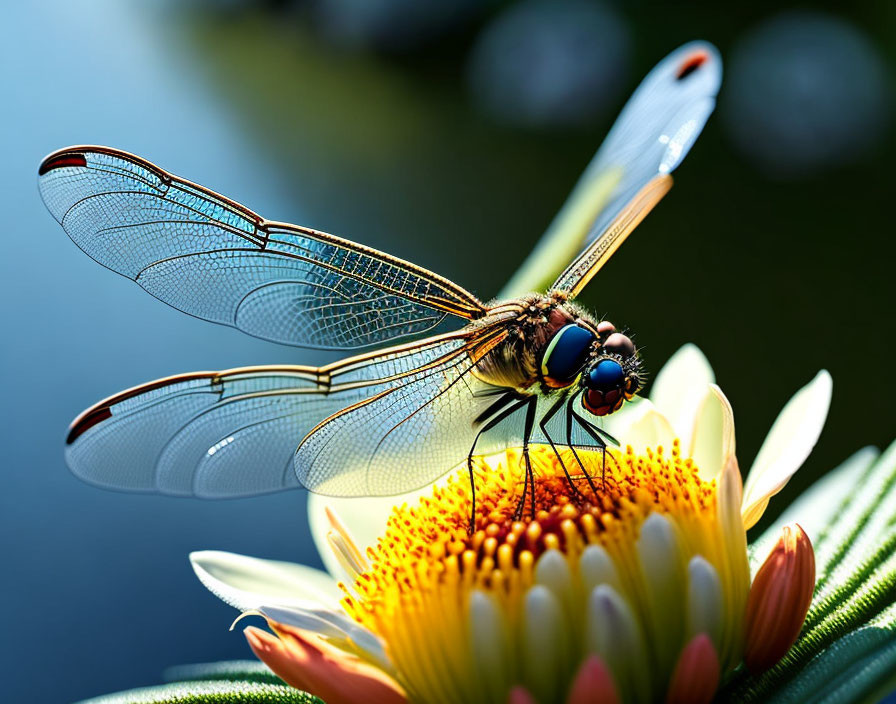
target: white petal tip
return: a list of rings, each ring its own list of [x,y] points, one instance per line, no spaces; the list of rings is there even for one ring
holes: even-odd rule
[[[305,566],[281,561],[267,560],[221,551],[199,551],[190,554],[190,561],[196,575],[206,588],[226,603],[242,611],[252,610],[265,603],[297,604],[311,601],[328,606],[337,605],[343,594],[335,581],[325,573]]]
[[[656,407],[668,420],[677,436],[686,442],[690,440],[698,409],[707,385],[715,381],[715,375],[706,357],[696,345],[688,343],[675,352],[658,373],[650,394],[650,399]]]
[[[785,406],[774,423],[755,460],[744,489],[744,523],[752,525],[760,518],[769,498],[781,490],[806,459],[814,447],[821,433],[829,410],[832,393],[832,377],[826,370],[820,370],[812,381],[798,391]]]
[[[234,619],[228,630],[233,631],[238,623],[245,618],[252,616],[258,616],[264,618],[264,614],[257,610],[248,610],[243,612]]]

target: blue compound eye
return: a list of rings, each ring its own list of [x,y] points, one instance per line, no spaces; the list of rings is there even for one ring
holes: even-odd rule
[[[604,391],[609,391],[620,388],[623,384],[624,380],[624,373],[620,364],[613,360],[608,359],[604,359],[597,364],[588,374],[588,388]]]
[[[581,370],[588,358],[592,346],[596,339],[593,333],[575,324],[569,324],[560,329],[553,337],[544,354],[542,361],[542,375],[549,384],[553,382],[562,385],[572,381]]]

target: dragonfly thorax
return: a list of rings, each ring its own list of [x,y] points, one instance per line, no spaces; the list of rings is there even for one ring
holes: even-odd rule
[[[513,310],[516,314],[505,322],[506,335],[502,341],[478,361],[475,373],[482,380],[490,384],[526,391],[543,380],[541,373],[542,359],[545,351],[558,331],[575,322],[579,312],[566,302],[564,297],[550,294],[544,295],[533,294],[512,302],[495,306],[491,310],[500,311]]]
[[[530,394],[537,392],[545,394],[577,385],[582,393],[581,405],[593,415],[606,415],[619,409],[625,401],[632,399],[640,385],[640,365],[634,345],[626,335],[619,333],[610,321],[596,322],[584,311],[560,297],[550,295],[530,296],[513,303],[518,314],[506,322],[506,337],[477,362],[475,373],[477,377],[490,384]],[[499,306],[492,310],[506,310],[506,306]]]

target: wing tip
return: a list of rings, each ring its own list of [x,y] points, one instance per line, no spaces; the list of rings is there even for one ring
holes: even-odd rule
[[[720,53],[713,43],[703,40],[694,40],[681,46],[669,56],[674,65],[670,67],[672,69],[675,82],[682,83],[688,78],[697,74],[704,74],[704,81],[706,81],[706,90],[714,96],[721,84],[722,72],[722,61]]]
[[[87,163],[85,154],[79,152],[63,151],[52,154],[44,159],[41,163],[38,170],[38,175],[42,176],[55,169],[67,167],[86,167]]]

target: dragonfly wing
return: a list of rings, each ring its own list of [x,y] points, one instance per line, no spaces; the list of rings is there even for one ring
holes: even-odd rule
[[[459,335],[441,337],[363,355],[320,368],[299,366],[275,367],[251,367],[221,372],[204,372],[163,379],[121,393],[94,406],[74,421],[67,441],[66,460],[73,472],[85,481],[108,488],[210,498],[246,496],[299,487],[292,458],[301,439],[322,420],[385,389],[402,386],[413,372],[463,348],[466,339]]]
[[[385,496],[405,493],[425,486],[451,470],[466,458],[473,444],[482,414],[502,395],[510,391],[484,383],[474,373],[475,362],[486,346],[500,342],[501,336],[494,336],[488,341],[457,341],[452,350],[408,377],[400,384],[325,420],[306,437],[295,453],[295,466],[300,482],[313,492],[333,496]]]
[[[265,493],[299,486],[290,462],[299,438],[318,421],[338,409],[339,400],[318,394],[313,369],[269,370],[250,368],[229,373],[197,373],[162,380],[125,392],[94,406],[73,423],[66,449],[66,462],[76,475],[87,482],[107,488],[202,497],[230,497]],[[214,452],[226,446],[229,452]],[[239,453],[241,461],[231,461]]]
[[[341,497],[398,495],[425,487],[464,463],[474,443],[476,456],[499,453],[511,447],[521,447],[524,441],[526,407],[514,405],[522,397],[508,389],[494,387],[479,380],[472,371],[468,354],[442,359],[437,365],[400,386],[327,419],[304,440],[295,454],[296,471],[302,484],[315,493]],[[555,414],[543,430],[537,422],[529,439],[530,443],[563,447],[570,443],[578,448],[600,449],[607,442],[586,431],[580,403],[573,397],[572,406],[582,421],[567,421],[566,408]],[[543,419],[558,398],[539,396],[536,400],[535,420]],[[478,438],[478,433],[488,419],[495,418],[504,410],[513,412]],[[579,469],[569,465],[570,472],[577,476]]]
[[[644,218],[668,192],[672,184],[672,177],[667,174],[659,174],[640,190],[608,226],[605,231],[586,248],[560,275],[552,286],[552,290],[566,292],[571,299],[577,296],[595,274],[612,255]]]
[[[235,327],[250,334],[284,344],[343,349],[373,345],[429,331],[449,316],[459,320],[479,318],[485,311],[476,297],[444,278],[386,254],[309,228],[269,221],[241,205],[200,186],[177,177],[131,154],[103,147],[72,147],[50,155],[40,166],[39,187],[47,207],[78,246],[99,263],[130,278],[160,300],[199,318]]]
[[[713,109],[721,81],[721,60],[716,49],[706,42],[696,41],[684,45],[663,59],[644,79],[623,109],[602,145],[585,171],[568,199],[530,255],[502,292],[500,298],[512,298],[527,292],[546,290],[557,275],[586,247],[605,232],[644,187],[659,175],[669,174],[679,165],[695,142]]]

